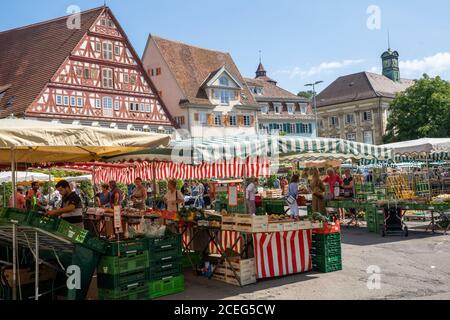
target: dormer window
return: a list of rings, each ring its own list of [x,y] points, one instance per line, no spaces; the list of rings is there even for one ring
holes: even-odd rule
[[[235,98],[235,94],[233,91],[229,90],[214,90],[214,97],[216,100],[220,100],[220,104],[223,105],[229,105],[231,100],[232,100]]]
[[[261,113],[264,114],[268,114],[269,108],[267,104],[263,104],[262,106],[261,104]]]
[[[221,78],[220,76],[219,82],[221,86],[225,86],[228,87],[229,85],[229,81],[227,77],[223,76]]]
[[[295,113],[295,109],[294,104],[287,104],[287,109],[289,114],[292,115]]]

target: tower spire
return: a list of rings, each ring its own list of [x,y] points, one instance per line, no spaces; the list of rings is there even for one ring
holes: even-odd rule
[[[262,52],[263,51],[259,50],[259,63],[262,64]]]
[[[389,28],[387,32],[388,47],[388,51],[392,50],[391,49],[390,42],[390,33]]]

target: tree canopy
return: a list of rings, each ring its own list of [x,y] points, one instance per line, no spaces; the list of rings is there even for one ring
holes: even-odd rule
[[[399,142],[424,138],[435,138],[450,137],[450,83],[438,77],[432,78],[425,74],[422,78],[404,92],[398,95],[393,101],[390,106],[390,114],[388,121],[386,134],[383,138],[385,143]]]
[[[314,94],[312,90],[308,91],[301,91],[297,94],[299,97],[303,97],[311,100],[313,98]]]

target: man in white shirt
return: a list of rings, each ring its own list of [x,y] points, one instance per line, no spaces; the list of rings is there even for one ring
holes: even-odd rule
[[[255,197],[257,192],[257,188],[256,186],[258,182],[258,178],[252,178],[250,184],[247,186],[246,191],[246,199],[247,213],[253,215],[257,214],[256,213],[256,208]]]

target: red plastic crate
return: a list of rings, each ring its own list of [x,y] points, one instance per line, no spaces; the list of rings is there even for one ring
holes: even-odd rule
[[[327,234],[340,233],[341,228],[340,227],[340,222],[341,221],[337,220],[336,221],[332,223],[328,222],[324,222],[324,224],[323,228],[319,229],[315,229],[314,232],[316,234]]]

